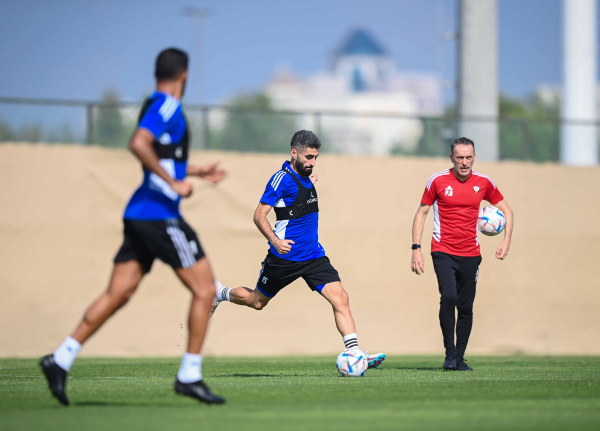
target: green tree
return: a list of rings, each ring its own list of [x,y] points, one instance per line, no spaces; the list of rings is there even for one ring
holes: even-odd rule
[[[65,123],[59,128],[50,130],[47,136],[46,141],[50,143],[71,143],[76,142],[71,128],[69,124]]]
[[[2,119],[0,119],[0,142],[9,142],[14,140],[14,133],[9,123],[5,121]]]
[[[108,89],[103,94],[101,100],[101,104],[97,109],[97,119],[95,123],[95,136],[97,143],[103,146],[114,147],[122,147],[126,146],[128,138],[126,134],[126,130],[119,106],[120,101],[120,97],[114,89]]]
[[[43,139],[42,127],[40,123],[26,123],[20,127],[15,140],[22,142],[41,142]]]
[[[288,150],[291,137],[297,130],[295,119],[292,115],[275,113],[270,100],[265,94],[253,94],[236,97],[231,105],[232,109],[228,112],[226,121],[222,130],[210,134],[209,148],[214,149],[231,150],[247,152],[284,152]]]
[[[416,148],[412,155],[433,156],[444,156],[448,154],[450,142],[457,137],[456,109],[453,105],[446,107],[442,118],[422,118],[423,130],[423,134],[420,139]],[[405,151],[399,150],[399,146],[391,150],[391,154],[407,154]]]
[[[529,101],[523,102],[500,95],[500,115],[501,119],[499,127],[500,159],[517,159],[537,161],[557,161],[559,157],[560,137],[560,124],[558,120],[559,106],[558,101],[550,105],[545,104],[535,96],[531,97]]]
[[[549,104],[545,103],[537,96],[533,96],[528,100],[522,101],[500,94],[499,103],[499,129],[500,159],[508,159],[542,161],[556,161],[559,157],[560,134],[559,111],[559,103],[558,99]],[[450,142],[459,135],[459,129],[455,105],[447,106],[443,118],[422,118],[424,131],[414,155],[443,156],[447,154]],[[392,150],[392,154],[406,154],[405,152]]]

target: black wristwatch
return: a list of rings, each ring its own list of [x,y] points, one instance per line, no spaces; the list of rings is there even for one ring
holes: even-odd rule
[[[421,245],[417,244],[412,244],[411,249],[414,250],[421,248]]]

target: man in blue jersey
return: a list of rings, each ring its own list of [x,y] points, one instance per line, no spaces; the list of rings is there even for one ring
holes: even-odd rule
[[[88,309],[79,325],[55,352],[42,358],[40,364],[54,396],[64,405],[70,404],[65,392],[67,374],[81,347],[134,293],[145,274],[149,272],[156,257],[171,266],[192,295],[188,324],[189,333],[187,351],[184,355],[175,383],[175,393],[193,397],[203,402],[221,404],[225,400],[209,391],[202,379],[200,351],[203,343],[215,290],[212,272],[195,232],[182,218],[179,211],[180,199],[191,196],[193,185],[183,179],[188,175],[198,176],[215,184],[225,177],[225,172],[213,164],[202,168],[187,164],[189,141],[188,127],[180,103],[187,78],[188,55],[182,51],[173,48],[161,51],[156,61],[155,75],[157,82],[156,90],[145,102],[140,113],[137,130],[131,139],[129,147],[142,164],[144,177],[142,185],[136,191],[127,206],[124,215],[124,241],[114,260],[114,266],[108,289]]]
[[[271,177],[254,215],[254,222],[260,231],[269,240],[270,249],[263,263],[255,290],[244,287],[227,288],[216,282],[217,292],[213,305],[213,312],[221,301],[228,301],[253,308],[261,311],[281,289],[301,277],[305,280],[311,290],[318,292],[331,303],[337,328],[342,336],[346,348],[358,348],[356,329],[349,305],[348,295],[343,287],[338,273],[332,265],[318,239],[318,227],[319,213],[317,192],[315,186],[318,176],[312,175],[319,153],[321,142],[313,132],[302,130],[294,134],[291,141],[291,161],[285,161],[281,169]],[[369,368],[377,368],[386,356],[381,353],[376,355],[369,355]],[[274,208],[277,219],[274,230],[267,219],[267,214]]]

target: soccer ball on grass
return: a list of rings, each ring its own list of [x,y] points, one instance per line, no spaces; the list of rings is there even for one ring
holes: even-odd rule
[[[345,350],[338,355],[336,362],[337,369],[341,376],[346,377],[359,377],[363,376],[368,368],[368,364],[367,355],[363,352],[355,348]]]

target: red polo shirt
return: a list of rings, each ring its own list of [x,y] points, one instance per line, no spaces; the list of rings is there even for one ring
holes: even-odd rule
[[[473,170],[467,180],[462,182],[455,176],[451,168],[432,175],[428,182],[421,201],[423,205],[433,206],[434,214],[434,227],[431,252],[439,251],[458,256],[480,256],[477,223],[478,215],[481,201],[485,200],[495,205],[504,199],[501,193],[489,177]]]

